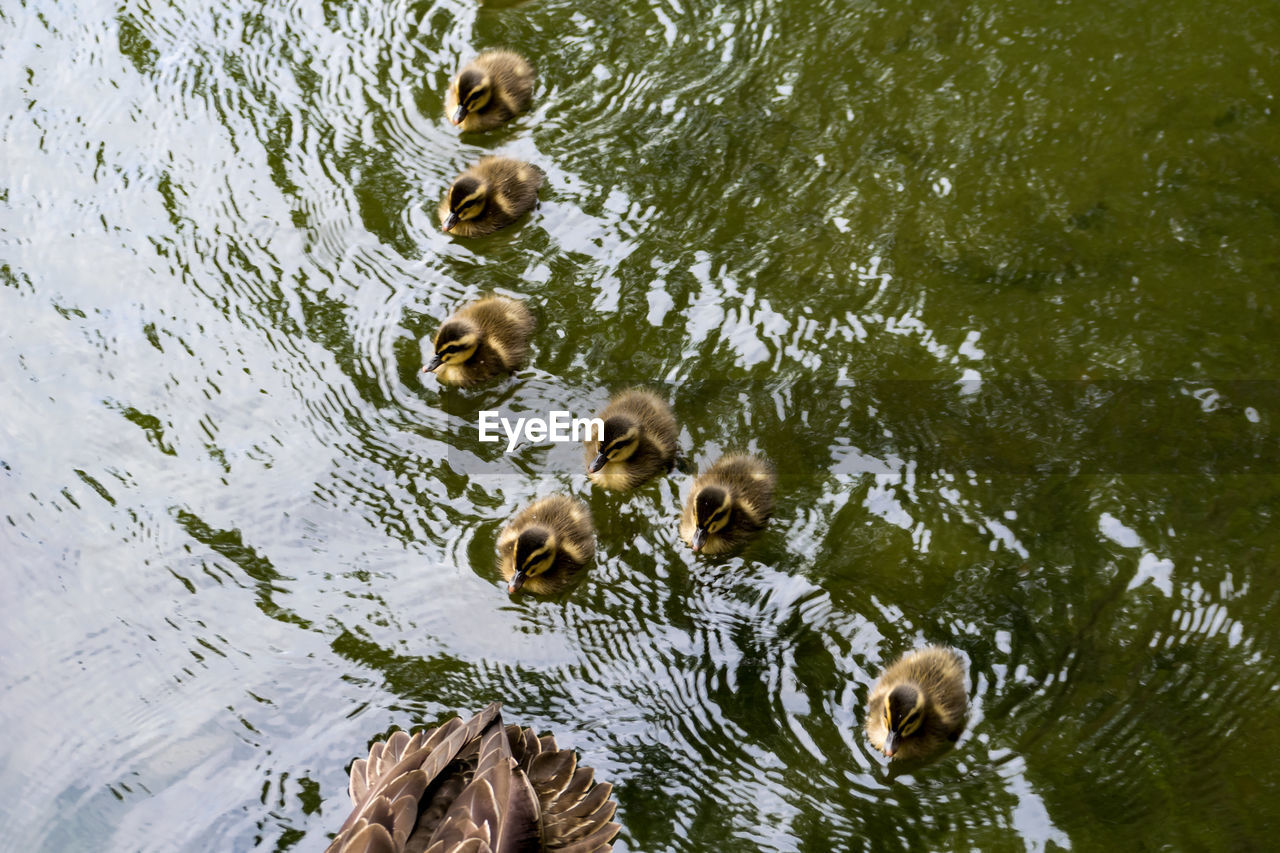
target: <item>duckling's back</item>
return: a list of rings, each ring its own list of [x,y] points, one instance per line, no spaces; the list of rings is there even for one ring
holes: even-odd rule
[[[568,496],[556,494],[545,497],[527,506],[513,517],[501,535],[500,539],[517,536],[524,530],[534,526],[541,527],[572,546],[572,556],[576,562],[584,563],[593,558],[595,549],[594,528],[590,511],[582,502]]]
[[[904,681],[913,681],[923,688],[932,701],[944,728],[952,729],[962,724],[967,708],[967,694],[965,684],[965,669],[963,659],[952,649],[941,646],[930,646],[910,654],[889,667],[881,678],[881,684],[895,684]]]
[[[633,388],[619,393],[600,416],[605,420],[616,414],[628,415],[638,423],[643,434],[668,461],[674,457],[678,440],[678,425],[668,403],[654,392],[641,388]]]
[[[506,216],[513,219],[522,213],[533,208],[537,201],[537,193],[545,178],[542,170],[530,163],[512,158],[494,155],[480,159],[470,170],[489,184],[490,203],[501,209]]]
[[[699,479],[709,483],[717,483],[728,489],[739,501],[748,505],[758,521],[768,518],[773,512],[776,475],[771,464],[750,454],[731,454],[722,457]]]
[[[526,111],[531,106],[533,87],[535,77],[533,69],[525,58],[519,54],[506,50],[492,50],[481,54],[473,63],[484,69],[491,77],[495,97],[501,99],[506,115],[502,116],[503,121],[513,115]]]
[[[508,371],[523,363],[528,354],[528,340],[535,327],[534,317],[523,303],[503,296],[494,295],[477,300],[457,313],[476,324],[480,329],[485,340],[497,353]]]

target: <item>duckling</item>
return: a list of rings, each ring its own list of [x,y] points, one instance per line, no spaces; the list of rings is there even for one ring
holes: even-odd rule
[[[527,162],[500,156],[483,157],[456,178],[438,209],[443,231],[467,238],[485,236],[511,224],[537,205],[537,193],[543,181],[543,171]]]
[[[535,71],[523,56],[507,50],[493,50],[481,54],[461,69],[450,83],[445,102],[445,109],[451,123],[465,132],[489,131],[530,108]]]
[[[720,458],[708,469],[696,477],[683,509],[679,535],[697,552],[713,555],[732,551],[744,544],[764,526],[773,511],[776,474],[770,464],[750,454],[730,454]]]
[[[612,820],[617,808],[610,783],[595,781],[592,769],[578,764],[576,751],[560,750],[553,735],[536,736],[533,730],[503,725],[499,704],[494,703],[466,722],[456,717],[440,726],[412,735],[400,730],[371,746],[368,758],[356,759],[350,770],[349,794],[355,806],[325,853],[400,853],[429,850],[433,853],[499,850],[545,851],[570,849],[587,853],[608,853],[621,826]]]
[[[904,655],[888,667],[877,682],[870,694],[866,730],[872,744],[890,758],[912,759],[927,757],[957,740],[965,725],[967,698],[964,663],[958,654],[948,647],[930,646]]]
[[[500,533],[497,543],[501,572],[508,581],[508,593],[513,594],[524,588],[535,594],[546,595],[559,593],[570,587],[584,568],[595,556],[595,532],[590,511],[582,502],[563,495],[553,495],[536,501],[515,515]]]
[[[678,426],[668,404],[650,390],[631,388],[618,393],[597,417],[603,421],[603,436],[591,430],[585,443],[587,468],[591,481],[609,489],[630,490],[659,474],[671,471],[677,452]]]
[[[503,296],[491,295],[464,306],[442,324],[435,337],[433,345],[434,357],[423,369],[423,373],[435,373],[441,383],[459,386],[469,386],[515,370],[524,362],[528,354],[528,339],[535,325],[532,315],[523,303]]]

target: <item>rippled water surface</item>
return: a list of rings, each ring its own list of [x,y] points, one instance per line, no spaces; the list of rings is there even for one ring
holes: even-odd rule
[[[0,10],[0,350],[0,544],[1,848],[20,850],[320,850],[347,812],[345,768],[375,735],[503,700],[510,719],[555,732],[618,790],[621,849],[640,851],[932,849],[1261,849],[1280,816],[1278,441],[1280,228],[1279,19],[1268,4],[779,0],[536,0],[524,3],[13,2]],[[739,558],[695,561],[674,530],[689,475],[678,472],[625,497],[591,491],[577,448],[521,445],[512,455],[476,439],[478,411],[591,413],[615,390],[643,381],[670,397],[693,463],[739,447],[769,455],[782,473],[779,509],[766,534]],[[968,663],[973,710],[957,749],[928,767],[890,769],[859,731],[869,686],[887,661],[925,641],[954,644]],[[598,561],[587,580],[561,600],[508,599],[490,554],[500,524],[526,501],[555,489],[584,496],[600,524]],[[459,393],[422,379],[419,340],[464,300],[495,288],[527,299],[539,319],[531,364],[507,382]],[[548,173],[540,209],[515,229],[469,244],[436,231],[433,209],[449,179],[476,157],[495,150],[532,160]],[[504,130],[461,140],[441,114],[447,77],[478,48],[517,47],[539,68],[535,110]]]

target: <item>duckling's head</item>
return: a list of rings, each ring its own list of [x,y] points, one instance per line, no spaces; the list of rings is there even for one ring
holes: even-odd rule
[[[453,82],[453,93],[458,105],[449,120],[456,126],[461,124],[468,114],[483,109],[492,99],[492,81],[490,75],[482,70],[467,68],[458,75]]]
[[[695,520],[695,531],[691,541],[691,547],[694,552],[699,552],[705,544],[709,535],[718,532],[728,524],[732,514],[732,495],[724,488],[717,486],[707,486],[699,491],[694,500]]]
[[[926,698],[922,690],[914,684],[900,684],[893,688],[885,697],[883,711],[887,733],[884,741],[883,750],[884,754],[891,758],[895,755],[902,739],[913,735],[919,730],[924,721],[926,708]]]
[[[539,527],[532,527],[521,532],[514,544],[514,565],[516,570],[508,584],[508,592],[513,595],[522,587],[526,580],[540,576],[552,568],[558,554],[558,547],[554,535],[546,529]]]
[[[640,442],[640,429],[638,424],[628,416],[616,415],[604,420],[602,437],[600,439],[598,456],[587,466],[590,473],[597,472],[609,462],[623,462],[635,452]]]
[[[462,319],[453,318],[445,322],[437,333],[434,343],[435,356],[431,362],[422,369],[424,373],[433,372],[443,364],[460,365],[472,357],[480,344],[482,335],[480,329],[472,322]]]
[[[483,214],[488,200],[489,190],[486,182],[471,174],[463,174],[450,187],[448,198],[449,214],[442,226],[442,231],[447,232],[454,228],[459,222],[475,219]]]

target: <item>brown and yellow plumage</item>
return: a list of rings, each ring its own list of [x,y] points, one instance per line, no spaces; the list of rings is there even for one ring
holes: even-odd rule
[[[530,108],[535,72],[524,56],[508,50],[492,50],[481,54],[461,69],[451,81],[445,99],[446,117],[464,132],[489,131]]]
[[[597,417],[603,421],[603,436],[591,434],[585,442],[585,455],[589,476],[593,483],[611,489],[630,490],[658,475],[670,471],[674,464],[677,448],[679,429],[675,418],[666,402],[653,392],[643,388],[631,388],[614,395],[608,405]]]
[[[680,524],[680,537],[697,552],[714,555],[730,552],[742,546],[764,526],[773,512],[776,475],[770,463],[748,454],[730,454],[722,457],[696,477],[683,508]]]
[[[528,340],[535,327],[534,317],[522,302],[498,295],[491,295],[465,305],[442,324],[432,343],[434,357],[423,369],[424,373],[434,372],[441,383],[467,387],[521,367],[528,355]]]
[[[869,697],[866,730],[872,745],[891,758],[909,760],[928,757],[957,740],[965,725],[967,709],[964,661],[953,649],[940,646],[930,646],[903,655],[886,669],[873,688]]]
[[[535,501],[515,515],[499,534],[497,545],[501,572],[508,581],[508,591],[514,593],[522,589],[543,595],[559,593],[573,584],[595,554],[595,532],[590,511],[581,501],[562,495],[553,495]]]
[[[481,159],[455,178],[438,209],[442,230],[458,236],[470,238],[484,236],[509,225],[536,206],[544,175],[540,169],[524,161],[500,156],[490,156]]]

